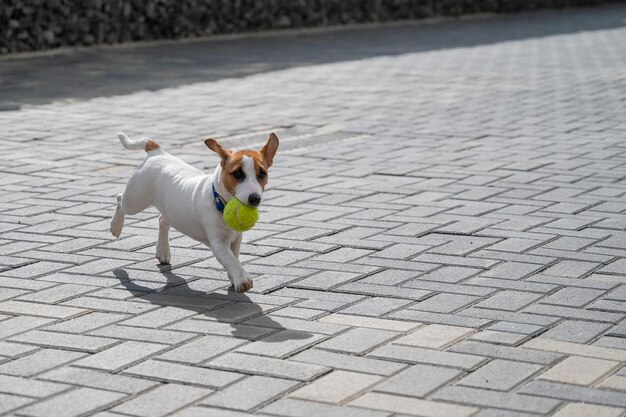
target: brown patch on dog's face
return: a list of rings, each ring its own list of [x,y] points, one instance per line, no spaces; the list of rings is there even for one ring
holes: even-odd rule
[[[250,150],[232,151],[227,149],[222,146],[214,139],[209,139],[205,140],[205,145],[218,154],[221,158],[222,175],[221,180],[223,185],[230,194],[236,196],[243,201],[247,201],[247,196],[253,193],[260,194],[265,188],[268,182],[268,169],[272,165],[274,156],[278,147],[278,139],[275,134],[271,133],[265,146],[259,151]]]
[[[250,150],[233,151],[223,166],[222,182],[229,193],[235,195],[237,185],[248,179],[248,175],[244,172],[244,157],[250,157],[254,163],[255,175],[255,180],[260,186],[263,191],[268,181],[268,169],[267,164],[259,152]]]

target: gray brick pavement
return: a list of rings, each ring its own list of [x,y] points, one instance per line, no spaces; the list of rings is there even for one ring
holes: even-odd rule
[[[615,6],[487,19],[476,25],[432,25],[412,42],[425,44],[417,51],[297,67],[235,79],[225,79],[81,101],[63,101],[0,112],[0,414],[19,416],[323,416],[532,417],[623,416],[626,405],[626,188],[625,107],[626,7]],[[114,139],[116,130],[156,137],[168,151],[207,171],[218,161],[201,146],[201,137],[214,134],[229,146],[257,145],[271,129],[282,139],[259,224],[243,238],[242,258],[255,279],[255,288],[246,295],[232,293],[222,267],[204,246],[172,230],[172,267],[158,266],[153,258],[159,215],[153,208],[130,218],[119,241],[107,233],[115,196],[142,155],[123,151]],[[493,41],[460,45],[447,37],[479,38],[478,27]],[[558,25],[560,32],[534,38],[530,29]]]

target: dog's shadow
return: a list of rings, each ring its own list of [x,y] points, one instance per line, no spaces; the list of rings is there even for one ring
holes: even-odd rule
[[[220,308],[228,304],[215,306],[215,300],[239,303],[246,303],[248,313],[242,321],[254,318],[254,324],[250,326],[268,329],[268,333],[264,337],[270,334],[269,330],[274,330],[272,337],[266,340],[270,342],[280,342],[288,340],[305,339],[312,337],[312,334],[303,331],[279,332],[281,330],[287,330],[283,326],[264,313],[261,307],[254,303],[247,295],[235,292],[231,285],[226,294],[215,292],[208,293],[190,288],[187,281],[183,278],[170,271],[161,271],[162,275],[166,277],[168,283],[158,290],[140,285],[131,280],[126,270],[119,268],[113,271],[114,276],[120,281],[121,285],[138,298],[148,301],[152,304],[165,307],[170,306],[193,311],[211,318],[220,323],[227,323],[232,327],[231,334],[234,337],[251,340],[256,339],[250,336],[247,326],[242,326],[238,320],[230,320],[220,312]],[[194,305],[189,305],[168,301],[166,297],[162,297],[157,300],[151,299],[149,296],[171,288],[176,288],[176,296],[189,297],[194,299]],[[203,306],[203,300],[206,301]]]

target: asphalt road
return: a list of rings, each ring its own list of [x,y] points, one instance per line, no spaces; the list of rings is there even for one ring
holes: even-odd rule
[[[579,31],[615,28],[624,25],[620,5],[610,5],[592,9],[580,8],[564,14],[557,11],[532,12],[503,16],[475,16],[468,19],[449,19],[437,22],[409,22],[375,26],[355,26],[347,28],[241,36],[237,38],[219,37],[181,42],[143,43],[57,51],[52,53],[16,55],[0,57],[0,110],[15,109],[27,104],[42,104],[59,100],[76,100],[124,94],[142,90],[155,90],[199,82],[230,78],[294,67],[424,51],[465,47]],[[596,19],[585,18],[591,11],[600,18]]]

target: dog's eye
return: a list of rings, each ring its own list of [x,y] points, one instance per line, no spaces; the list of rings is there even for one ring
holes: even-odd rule
[[[258,175],[259,180],[260,179],[264,179],[267,175],[268,174],[264,171],[260,171]]]
[[[232,174],[236,179],[241,180],[245,178],[245,174],[240,170],[238,170],[232,173]]]

